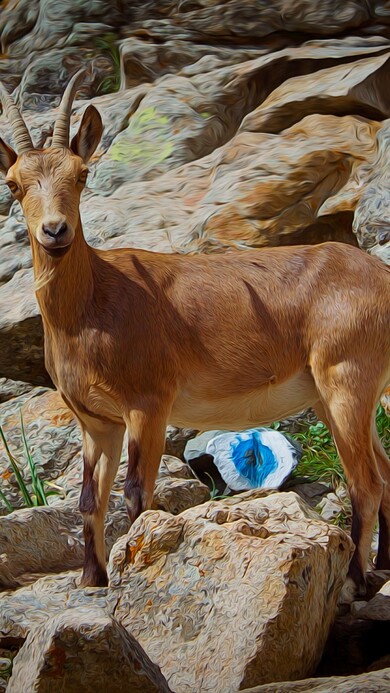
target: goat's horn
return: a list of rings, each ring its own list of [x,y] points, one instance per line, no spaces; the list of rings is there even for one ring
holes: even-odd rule
[[[12,128],[14,141],[18,154],[28,151],[33,150],[34,146],[25,122],[19,110],[10,94],[7,91],[2,83],[0,81],[0,99],[3,105],[3,109]]]
[[[70,120],[72,104],[78,87],[85,75],[86,69],[83,68],[76,73],[69,82],[61,100],[60,109],[54,128],[52,142],[52,147],[68,147],[69,145]]]

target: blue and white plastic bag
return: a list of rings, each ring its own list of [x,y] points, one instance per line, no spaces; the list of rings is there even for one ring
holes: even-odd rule
[[[238,432],[228,432],[217,435],[208,442],[206,448],[206,453],[212,455],[221,476],[230,489],[237,491],[249,490],[255,488],[278,489],[297,465],[302,453],[280,432],[266,428],[257,428]]]

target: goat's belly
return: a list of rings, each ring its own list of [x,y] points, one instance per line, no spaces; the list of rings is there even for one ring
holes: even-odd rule
[[[174,403],[170,418],[170,424],[180,427],[192,427],[201,430],[222,429],[237,430],[269,423],[299,412],[308,407],[313,406],[318,402],[319,398],[313,379],[309,372],[305,371],[294,375],[291,379],[281,384],[268,384],[257,390],[239,394],[227,398],[222,396],[210,398],[202,397],[202,391],[195,384],[180,391],[178,396]]]

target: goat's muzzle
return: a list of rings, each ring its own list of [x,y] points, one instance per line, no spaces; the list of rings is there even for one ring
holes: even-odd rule
[[[67,222],[65,217],[58,217],[60,218],[49,220],[44,220],[37,234],[37,239],[39,243],[48,254],[53,257],[62,257],[69,249],[74,237],[74,232]]]

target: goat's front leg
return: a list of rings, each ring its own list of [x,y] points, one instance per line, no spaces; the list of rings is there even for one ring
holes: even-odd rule
[[[124,492],[129,517],[132,523],[145,510],[151,507],[155,482],[161,458],[164,450],[167,415],[150,411],[133,410],[130,414],[128,420],[129,441],[128,446],[128,469],[125,483]]]
[[[81,584],[85,586],[106,586],[108,582],[106,567],[106,557],[104,531],[104,522],[110,493],[117,471],[120,459],[125,429],[124,425],[106,424],[100,427],[82,426],[84,467],[83,483],[79,507],[83,516],[85,549],[84,566]]]

